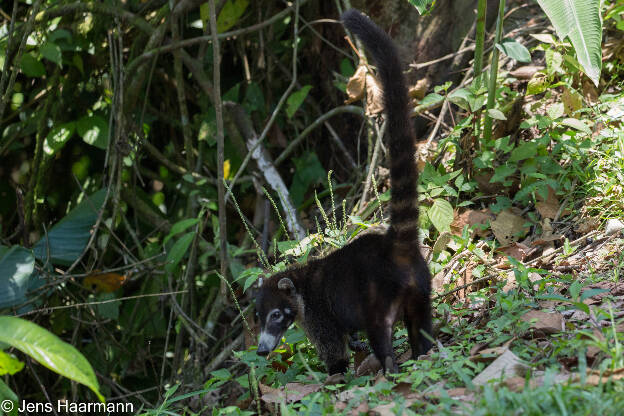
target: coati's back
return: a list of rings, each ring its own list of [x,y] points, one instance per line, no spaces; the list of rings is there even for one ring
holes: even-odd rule
[[[265,354],[276,347],[280,337],[293,320],[298,320],[326,363],[330,374],[345,371],[348,363],[345,344],[347,332],[365,329],[375,353],[386,369],[395,369],[391,340],[393,323],[399,316],[404,318],[414,356],[427,351],[430,345],[428,340],[420,335],[420,331],[430,332],[430,288],[428,268],[418,248],[418,215],[417,170],[415,162],[415,139],[409,117],[408,95],[397,51],[391,38],[366,17],[353,9],[344,13],[342,17],[344,25],[360,39],[374,60],[383,89],[390,154],[390,174],[392,190],[390,227],[385,234],[365,234],[325,257],[312,260],[305,266],[296,266],[272,277],[260,288],[256,305],[262,328],[258,353]]]

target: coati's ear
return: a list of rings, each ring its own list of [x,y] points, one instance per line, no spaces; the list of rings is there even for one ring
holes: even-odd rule
[[[278,283],[278,287],[280,290],[284,290],[288,292],[292,297],[296,292],[295,287],[291,279],[285,277],[285,278],[280,279]]]

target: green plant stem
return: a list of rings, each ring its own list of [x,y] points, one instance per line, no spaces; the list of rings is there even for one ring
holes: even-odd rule
[[[482,81],[483,61],[483,57],[485,34],[486,14],[487,0],[479,0],[478,5],[476,28],[475,48],[474,57],[474,64],[475,84],[478,89],[481,85]]]
[[[490,71],[490,76],[488,90],[488,97],[486,109],[488,110],[493,108],[495,104],[499,55],[499,49],[493,46],[492,53],[492,59]],[[495,45],[501,42],[502,34],[504,16],[505,0],[500,0],[499,5],[498,17],[496,29]],[[492,119],[486,112],[485,116],[483,136],[484,140],[488,140],[491,138],[492,130]]]

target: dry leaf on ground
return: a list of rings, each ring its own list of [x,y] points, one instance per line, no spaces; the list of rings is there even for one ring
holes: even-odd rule
[[[513,213],[509,210],[504,210],[498,215],[494,221],[491,221],[491,228],[496,238],[502,246],[508,246],[513,242],[518,241],[519,237],[525,235],[528,229],[525,226],[525,219]]]
[[[452,232],[456,235],[461,235],[464,227],[467,225],[471,227],[475,226],[474,231],[478,236],[483,237],[487,236],[490,232],[487,226],[487,222],[495,218],[489,209],[477,210],[468,209],[460,214],[456,213],[453,221],[450,226]]]
[[[498,250],[506,255],[514,258],[522,262],[532,250],[532,249],[524,244],[516,242],[508,246],[499,248]]]
[[[597,218],[584,218],[577,222],[575,227],[575,231],[580,234],[586,234],[598,228],[600,224],[600,220]]]
[[[518,79],[527,80],[531,78],[537,72],[545,68],[542,66],[538,66],[528,65],[517,68],[510,72],[510,75]]]
[[[529,368],[527,365],[508,349],[494,361],[472,380],[474,385],[485,385],[488,381],[505,377],[505,379],[522,374]]]
[[[562,315],[557,312],[546,312],[535,310],[525,313],[521,318],[522,321],[530,323],[532,329],[539,335],[552,334],[560,332],[564,329],[564,320]]]
[[[259,383],[259,388],[262,395],[260,399],[267,403],[280,403],[284,401],[288,403],[299,401],[304,397],[320,390],[323,385],[319,384],[286,383],[286,386],[278,389]]]
[[[543,198],[538,191],[537,196],[538,201],[536,204],[536,209],[544,219],[545,218],[555,219],[560,208],[560,204],[557,196],[555,191],[549,186],[548,189],[548,194],[546,199]]]

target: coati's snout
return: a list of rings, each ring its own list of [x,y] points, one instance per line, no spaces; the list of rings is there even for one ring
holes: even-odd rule
[[[283,278],[279,279],[274,277],[264,284],[260,286],[256,300],[256,312],[260,322],[260,326],[261,330],[258,345],[257,354],[265,356],[277,347],[283,335],[290,325],[294,322],[296,315],[296,309],[294,305],[296,292],[293,282],[288,278]]]

